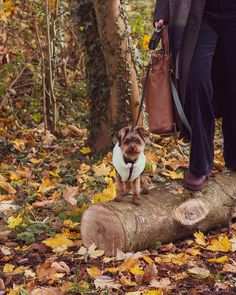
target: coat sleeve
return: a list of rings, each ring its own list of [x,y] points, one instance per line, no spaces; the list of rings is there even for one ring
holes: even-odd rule
[[[153,20],[153,24],[155,24],[155,22],[161,19],[163,19],[167,25],[168,21],[169,23],[169,0],[157,0],[154,12]]]

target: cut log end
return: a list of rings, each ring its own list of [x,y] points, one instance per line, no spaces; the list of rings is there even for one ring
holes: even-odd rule
[[[174,213],[174,219],[179,223],[186,226],[194,226],[198,223],[204,219],[205,219],[209,212],[209,209],[206,204],[200,199],[191,199],[186,202],[182,203],[179,207],[175,208]]]
[[[106,249],[106,255],[110,255],[112,256],[116,255],[117,248],[121,250],[125,249],[125,234],[123,226],[118,216],[112,212],[109,208],[101,206],[90,206],[84,213],[82,218],[81,227],[81,234],[83,243],[87,248],[94,242],[99,249]]]

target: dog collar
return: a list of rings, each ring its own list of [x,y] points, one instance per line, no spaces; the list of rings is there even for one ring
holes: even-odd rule
[[[133,163],[125,163],[121,149],[117,143],[113,149],[113,153],[112,162],[117,172],[120,176],[123,182],[129,181],[131,182],[140,176],[141,174],[144,170],[146,162],[146,158],[143,152],[142,152],[137,160]]]

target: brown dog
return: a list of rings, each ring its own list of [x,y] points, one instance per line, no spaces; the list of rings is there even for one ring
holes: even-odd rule
[[[125,127],[119,131],[117,138],[118,142],[115,146],[113,150],[113,157],[112,161],[117,173],[116,174],[116,194],[115,201],[122,201],[123,196],[129,193],[131,187],[133,194],[133,203],[136,205],[140,205],[140,201],[139,197],[142,187],[142,192],[146,194],[149,192],[148,183],[144,176],[140,176],[145,167],[146,159],[144,152],[145,146],[149,138],[149,132],[143,127],[137,127],[133,128],[129,127]]]

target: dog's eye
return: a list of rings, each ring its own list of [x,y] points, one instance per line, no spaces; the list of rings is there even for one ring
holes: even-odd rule
[[[129,143],[130,145],[130,140],[128,139],[127,138],[124,142],[124,144],[128,145]]]
[[[134,142],[137,144],[142,144],[142,143],[139,139],[135,139]]]

